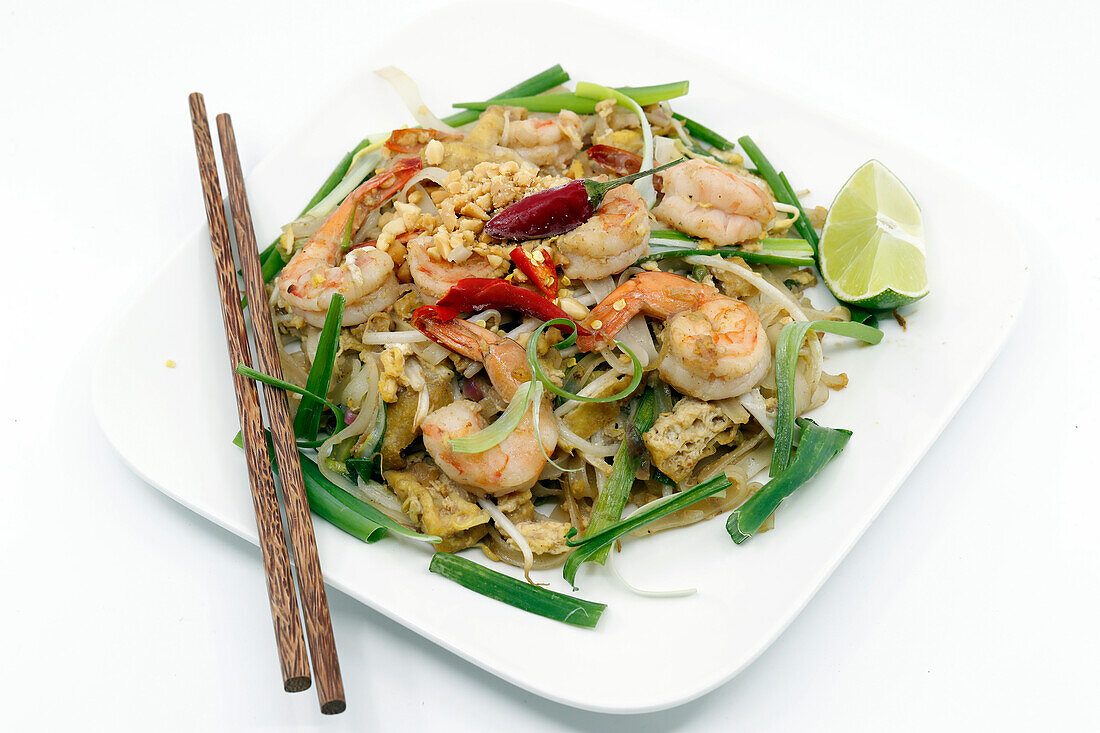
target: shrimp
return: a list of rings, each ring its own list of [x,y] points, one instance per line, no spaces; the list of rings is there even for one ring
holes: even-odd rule
[[[508,109],[505,116],[505,122],[501,144],[513,149],[530,162],[541,167],[563,167],[582,146],[581,133],[582,121],[577,114],[569,110],[562,110],[555,118],[535,118],[512,120],[513,109]]]
[[[442,297],[456,282],[466,278],[498,278],[508,270],[508,263],[499,256],[470,252],[464,253],[464,259],[453,261],[432,251],[435,246],[433,237],[422,236],[409,242],[407,248],[407,258],[410,268],[411,277],[424,293],[437,299]],[[455,256],[458,251],[452,250],[448,256]],[[489,257],[494,257],[500,261],[495,263]]]
[[[530,488],[538,479],[548,459],[557,446],[558,434],[556,419],[549,401],[544,399],[539,406],[539,435],[535,431],[533,410],[529,410],[518,427],[496,446],[480,453],[457,453],[451,450],[449,439],[469,435],[487,427],[477,403],[467,400],[456,401],[429,414],[421,424],[425,448],[442,470],[453,480],[475,494],[496,496]],[[413,324],[432,339],[460,354],[483,363],[493,386],[504,399],[510,400],[522,384],[532,379],[524,348],[513,340],[463,320],[441,320],[429,309],[419,309],[413,316]]]
[[[754,183],[717,166],[698,159],[694,159],[660,173],[664,198],[652,211],[657,218],[686,233],[708,239],[719,245],[731,245],[762,236],[766,226],[776,217],[776,210],[769,196]]]
[[[389,253],[370,247],[358,247],[344,254],[343,245],[348,232],[361,226],[368,212],[379,207],[399,190],[421,167],[420,158],[407,158],[398,161],[388,170],[377,174],[354,190],[338,207],[313,236],[281,271],[276,283],[276,293],[281,302],[313,326],[322,327],[332,298],[336,293],[342,294],[346,302],[343,320],[343,326],[357,325],[397,300],[401,292],[394,271],[395,264]]]
[[[650,228],[647,208],[644,200],[633,185],[622,185],[609,191],[597,212],[584,224],[562,236],[556,243],[557,249],[569,259],[563,270],[568,278],[581,280],[594,280],[618,273],[648,253]]]
[[[662,336],[662,357],[658,369],[663,379],[683,393],[707,401],[736,397],[749,391],[761,381],[771,367],[771,350],[768,338],[757,313],[743,301],[724,295],[714,287],[672,273],[653,271],[637,274],[617,288],[592,310],[585,324],[591,332],[580,331],[577,344],[585,351],[601,348],[638,313],[667,321]]]

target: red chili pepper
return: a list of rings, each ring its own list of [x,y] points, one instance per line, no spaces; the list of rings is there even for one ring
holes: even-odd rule
[[[458,312],[480,311],[491,308],[502,308],[514,310],[546,321],[556,318],[573,319],[560,308],[538,293],[517,286],[500,279],[478,278],[466,278],[453,285],[436,306],[422,306],[414,312],[412,322],[417,327],[418,319],[432,317],[445,321],[456,317]],[[571,326],[562,325],[562,330],[569,332],[573,330]],[[588,329],[580,328],[581,333],[586,333]]]
[[[578,179],[558,187],[539,192],[526,197],[502,210],[486,223],[484,231],[494,238],[500,240],[523,240],[547,237],[565,233],[582,225],[596,212],[607,192],[616,187],[681,163],[685,158],[652,169],[604,182],[587,179]]]
[[[640,171],[643,161],[641,157],[629,151],[606,145],[593,145],[585,151],[589,159],[619,175],[633,174]]]
[[[558,280],[556,268],[552,261],[549,251],[545,249],[537,250],[539,255],[542,259],[538,261],[530,254],[518,246],[510,250],[510,257],[517,267],[521,271],[549,298],[557,298]]]

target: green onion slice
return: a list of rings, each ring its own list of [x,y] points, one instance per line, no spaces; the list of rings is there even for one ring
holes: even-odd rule
[[[620,520],[634,484],[636,474],[647,452],[641,436],[652,427],[656,417],[656,397],[654,389],[647,389],[637,403],[628,434],[620,445],[613,462],[612,472],[599,494],[593,507],[587,532],[594,533]],[[591,561],[602,564],[606,561],[610,547],[605,546],[597,551],[590,557]]]
[[[538,357],[538,340],[548,327],[559,325],[571,325],[575,330],[577,326],[572,320],[564,318],[555,318],[541,324],[532,334],[529,339],[526,347],[528,364],[533,376],[539,380],[547,390],[560,397],[570,400],[594,403],[605,403],[614,402],[630,396],[641,383],[643,376],[643,372],[640,362],[632,350],[620,341],[615,343],[632,359],[633,374],[629,384],[622,390],[614,395],[603,397],[587,397],[567,391],[550,380],[543,370]]]
[[[579,540],[573,539],[577,533],[576,528],[571,529],[568,535],[567,544],[576,548],[566,561],[563,571],[563,577],[576,589],[575,579],[577,571],[583,562],[594,555],[602,548],[610,547],[615,541],[646,524],[691,505],[703,499],[725,490],[731,486],[731,482],[723,475],[718,475],[685,491],[667,496],[647,504],[627,517]]]
[[[599,96],[589,96],[597,85],[582,82],[578,83],[576,93],[556,93],[505,97],[482,102],[468,102],[456,103],[452,106],[465,109],[480,111],[495,105],[522,107],[530,111],[552,113],[567,109],[579,114],[593,114],[596,110],[596,103],[607,98],[615,98],[617,102],[626,106],[633,104],[646,106],[678,97],[687,93],[689,82],[685,81],[649,86],[610,88],[601,86]],[[630,100],[629,104],[623,102],[621,98]]]
[[[870,326],[853,322],[821,321],[797,321],[784,326],[777,340],[774,366],[777,391],[778,411],[773,453],[770,474],[774,477],[784,470],[789,463],[794,434],[795,422],[794,388],[796,364],[802,342],[809,331],[823,332],[855,338],[870,344],[877,344],[883,337],[883,332]]]
[[[678,246],[669,242],[697,243],[699,240],[674,230],[657,230],[651,232],[650,253],[646,256],[639,259],[636,264],[648,261],[672,258],[680,258],[695,255],[715,255],[740,257],[747,262],[796,266],[801,267],[814,266],[813,251],[805,240],[784,238],[767,238],[760,240],[761,250],[755,251],[747,251],[740,247],[723,246],[707,249]]]
[[[728,140],[718,133],[696,121],[678,113],[673,113],[672,117],[683,123],[685,130],[693,137],[720,150],[725,151],[731,150],[735,147],[734,143]]]
[[[640,102],[638,98],[628,94],[623,90],[614,89],[587,82],[579,82],[576,87],[576,95],[593,100],[614,99],[619,104],[631,110],[638,116],[643,138],[643,157],[640,170],[648,170],[654,167],[653,160],[653,143],[651,127],[642,108],[643,104],[650,104],[660,100]],[[639,179],[633,183],[646,202],[648,207],[652,208],[657,198],[651,175]],[[686,81],[671,85],[661,85],[669,88],[682,86],[681,94],[686,93],[688,84]],[[637,93],[643,88],[634,88],[631,92]]]
[[[295,433],[298,437],[311,441],[316,439],[319,428],[323,404],[311,395],[327,394],[339,345],[339,334],[342,323],[345,301],[344,296],[338,293],[332,297],[320,337],[316,354],[307,379],[306,391],[312,394],[303,398],[295,415],[294,426]]]
[[[726,525],[727,530],[735,543],[740,544],[751,537],[786,497],[810,480],[844,448],[852,434],[849,430],[822,427],[809,418],[799,418],[798,423],[802,430],[799,444],[792,461],[782,472],[749,498],[729,516]]]
[[[577,598],[533,585],[485,567],[468,559],[449,553],[436,553],[430,562],[429,570],[480,594],[528,612],[573,625],[588,628],[594,628],[607,605]]]
[[[767,182],[777,200],[797,208],[799,215],[793,226],[811,245],[816,253],[818,243],[818,236],[814,227],[810,224],[800,203],[784,174],[778,173],[772,164],[749,136],[743,136],[737,140],[756,166],[758,174]]]
[[[327,399],[285,380],[277,378],[239,363],[234,371],[245,377],[250,378],[265,384],[320,401],[332,411],[338,426],[344,417],[343,410],[335,403]]]
[[[569,74],[563,70],[559,63],[490,98],[489,103],[501,103],[498,101],[506,98],[531,96],[540,94],[569,80]],[[468,110],[443,118],[444,122],[453,127],[457,127],[477,120],[479,116],[476,111]]]
[[[498,445],[519,426],[526,414],[537,383],[532,380],[519,386],[505,411],[490,425],[470,435],[448,439],[452,452],[467,454],[484,452]]]

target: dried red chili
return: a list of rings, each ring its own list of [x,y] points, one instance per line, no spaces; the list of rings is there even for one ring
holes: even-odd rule
[[[557,297],[558,285],[557,271],[552,261],[549,251],[544,248],[540,250],[535,250],[535,256],[516,246],[510,252],[510,257],[520,271],[526,275],[541,292],[552,299]]]
[[[511,309],[546,321],[556,318],[571,319],[564,311],[542,295],[499,279],[479,278],[466,278],[453,285],[436,306],[423,306],[414,311],[412,322],[418,329],[418,320],[430,317],[446,321],[458,316],[458,312],[476,312],[491,308]],[[571,333],[572,327],[562,326],[563,330]],[[588,329],[580,328],[584,334]]]
[[[579,179],[560,186],[530,195],[502,210],[486,223],[484,231],[497,240],[523,240],[540,238],[562,234],[578,227],[588,220],[597,211],[607,191],[685,161],[681,159],[655,168],[604,182],[587,179]]]
[[[619,175],[633,174],[640,171],[643,161],[641,157],[629,151],[606,145],[593,145],[585,151],[590,160]]]

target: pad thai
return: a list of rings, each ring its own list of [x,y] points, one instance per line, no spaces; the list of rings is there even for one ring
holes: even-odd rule
[[[304,463],[316,464],[315,480],[373,510],[383,527],[433,541],[441,554],[478,547],[489,559],[523,568],[525,574],[571,562],[570,583],[581,560],[604,562],[611,542],[627,533],[645,535],[729,514],[735,541],[769,528],[775,504],[843,448],[848,435],[801,419],[849,381],[824,368],[821,331],[876,341],[877,330],[851,321],[855,308],[811,304],[805,292],[816,283],[814,252],[826,209],[804,208],[765,158],[748,160],[721,135],[673,110],[688,82],[642,87],[560,86],[567,77],[557,66],[487,103],[471,103],[446,121],[431,115],[408,76],[392,68],[380,71],[405,99],[418,124],[370,136],[346,158],[304,214],[284,227],[281,236],[263,256],[286,385],[292,391]],[[779,498],[754,509],[757,518],[739,527],[735,511],[762,489],[753,479],[769,469],[774,481],[794,477]],[[836,439],[820,449],[811,429]]]

